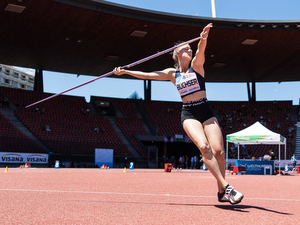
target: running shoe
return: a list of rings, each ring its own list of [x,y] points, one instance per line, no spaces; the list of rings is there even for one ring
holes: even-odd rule
[[[240,203],[244,196],[243,194],[235,190],[234,187],[233,187],[228,184],[225,189],[225,192],[224,197],[229,200],[231,204],[236,204]]]
[[[225,195],[225,191],[222,193],[218,192],[217,194],[218,198],[218,201],[221,202],[229,202],[231,201],[227,199],[224,195]]]

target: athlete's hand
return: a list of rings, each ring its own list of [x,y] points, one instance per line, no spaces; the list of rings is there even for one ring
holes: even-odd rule
[[[125,74],[126,73],[125,69],[123,69],[120,67],[116,67],[113,71],[114,74],[119,76]]]
[[[204,26],[203,30],[200,35],[203,39],[206,39],[207,38],[211,27],[213,27],[213,25],[214,24],[210,23],[205,27]]]

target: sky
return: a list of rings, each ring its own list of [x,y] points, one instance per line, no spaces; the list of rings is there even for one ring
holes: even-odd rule
[[[300,21],[300,0],[214,0],[215,8],[216,18],[236,19],[247,20],[287,20]],[[163,12],[204,17],[212,17],[212,12],[211,3],[213,0],[158,0],[110,0],[109,2],[140,8]],[[106,77],[74,90],[65,94],[69,95],[84,96],[89,103],[91,95],[98,96],[118,98],[129,98],[135,91],[143,100],[144,96],[144,89],[143,80],[137,80],[117,79]],[[256,101],[292,100],[294,105],[299,105],[300,93],[300,82],[283,82],[279,83],[276,82],[272,83],[256,83]],[[247,88],[247,83],[214,83],[206,82],[207,96],[210,101],[248,101]],[[44,92],[55,93],[59,93],[63,91],[95,78],[95,77],[81,75],[79,76],[48,71],[43,71],[44,87]],[[152,100],[167,101],[181,101],[180,96],[175,87],[171,82],[161,81],[152,81]],[[172,46],[165,46],[167,48]]]

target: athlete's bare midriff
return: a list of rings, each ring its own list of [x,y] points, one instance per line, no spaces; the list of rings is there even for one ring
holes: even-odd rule
[[[182,101],[185,102],[190,101],[194,101],[198,100],[202,98],[206,98],[206,91],[198,91],[198,92],[191,94],[182,98]]]

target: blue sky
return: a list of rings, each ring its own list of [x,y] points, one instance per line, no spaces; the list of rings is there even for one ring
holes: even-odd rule
[[[300,0],[215,0],[216,12],[216,17],[221,18],[255,20],[293,20],[300,21]],[[212,17],[211,0],[187,0],[183,1],[173,0],[111,0],[110,2],[141,8],[164,12],[205,17]],[[88,103],[91,95],[112,97],[117,98],[127,98],[136,91],[139,96],[143,98],[144,89],[142,80],[113,79],[108,77],[99,80],[79,88],[67,93],[69,95],[84,96]],[[292,100],[294,105],[298,105],[300,96],[300,82],[286,82],[276,83],[257,83],[256,87],[257,101],[288,100]],[[207,83],[207,96],[210,101],[248,101],[247,90],[246,83]],[[44,71],[44,91],[51,93],[59,93],[65,90],[90,80],[94,79],[94,77],[81,75],[78,77],[74,74],[73,76],[49,71]],[[152,100],[173,101],[180,101],[180,97],[177,90],[171,82],[166,82],[152,81]],[[172,46],[166,46],[167,49]]]

